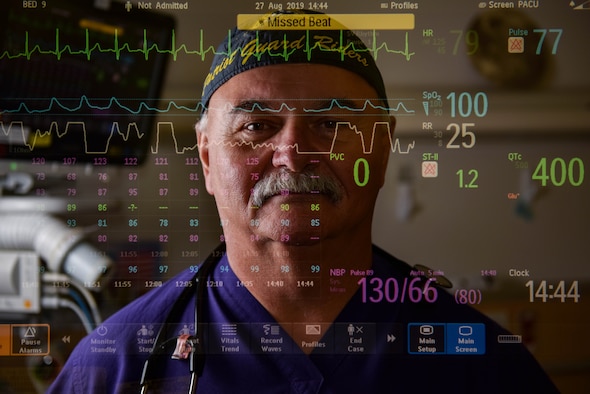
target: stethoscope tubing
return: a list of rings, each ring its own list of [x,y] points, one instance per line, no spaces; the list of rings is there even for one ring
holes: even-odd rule
[[[141,394],[145,394],[154,375],[152,362],[155,356],[165,354],[166,350],[173,341],[175,344],[178,338],[173,338],[163,339],[164,335],[164,328],[177,317],[182,315],[187,302],[194,296],[194,320],[195,334],[187,339],[190,343],[191,347],[189,358],[189,369],[191,376],[190,380],[189,393],[192,394],[196,393],[198,378],[202,376],[206,355],[203,336],[204,327],[205,325],[204,316],[206,281],[215,266],[219,261],[225,252],[225,243],[222,243],[211,253],[199,267],[192,280],[195,284],[194,288],[188,286],[183,289],[178,299],[173,305],[164,322],[159,329],[154,344],[150,353],[144,364],[140,381]]]

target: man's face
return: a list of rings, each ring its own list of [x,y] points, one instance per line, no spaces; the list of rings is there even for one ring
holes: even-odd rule
[[[376,97],[376,91],[362,77],[341,68],[325,65],[295,64],[260,67],[238,74],[223,85],[213,94],[209,105],[206,125],[198,133],[198,143],[208,192],[215,197],[227,241],[248,242],[284,242],[293,245],[309,245],[348,233],[365,231],[369,237],[374,203],[383,181],[390,147],[388,128],[393,132],[394,122],[384,111],[373,107],[383,105]],[[379,122],[375,139],[371,140],[375,122]],[[361,135],[345,124],[350,123]]]

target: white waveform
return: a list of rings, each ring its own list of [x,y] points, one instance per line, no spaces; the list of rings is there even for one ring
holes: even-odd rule
[[[115,134],[119,135],[126,143],[132,132],[136,134],[138,139],[143,138],[145,134],[140,132],[135,122],[128,124],[126,132],[121,132],[119,122],[113,122],[109,135],[105,142],[105,150],[89,150],[86,127],[85,122],[67,122],[61,132],[57,122],[51,122],[49,130],[43,131],[38,129],[33,133],[20,121],[13,121],[7,127],[0,120],[0,129],[10,142],[24,145],[33,151],[38,143],[38,140],[53,135],[60,139],[67,134],[72,127],[81,128],[83,133],[85,154],[107,154],[111,140]],[[271,142],[257,143],[243,140],[235,142],[221,142],[217,143],[232,146],[249,146],[253,149],[268,148],[275,150],[295,149],[298,154],[307,155],[328,155],[333,153],[338,140],[339,133],[347,133],[354,132],[359,138],[364,154],[372,154],[374,147],[375,135],[378,131],[387,133],[392,153],[407,154],[415,147],[415,140],[408,144],[404,151],[398,138],[394,138],[388,122],[374,122],[369,144],[366,143],[364,133],[349,122],[338,122],[335,129],[334,136],[330,145],[330,149],[325,151],[302,151],[297,143],[286,145],[277,145]],[[198,147],[196,143],[191,146],[181,147],[176,136],[173,122],[157,122],[156,137],[151,149],[152,154],[158,154],[161,135],[167,132],[171,135],[174,145],[176,154],[183,154],[188,151],[193,151]]]
[[[336,126],[336,130],[331,150],[336,142],[337,135],[340,127],[345,126],[354,131],[359,137],[361,141],[363,152],[365,154],[370,154],[373,152],[375,137],[378,128],[382,130],[381,132],[386,132],[388,137],[392,153],[398,152],[400,154],[408,154],[415,146],[415,141],[410,142],[406,150],[402,151],[400,142],[398,138],[393,139],[393,134],[391,130],[389,122],[383,121],[374,123],[368,150],[366,147],[365,140],[363,132],[349,122],[338,122]]]
[[[364,154],[372,154],[374,147],[375,135],[378,131],[387,133],[392,153],[409,154],[411,150],[415,148],[415,141],[410,142],[405,150],[402,149],[401,144],[398,138],[394,139],[388,122],[383,121],[374,123],[369,143],[367,148],[363,132],[349,122],[337,122],[333,138],[329,150],[323,151],[304,151],[300,150],[298,143],[281,145],[270,142],[262,142],[260,143],[242,140],[234,142],[216,142],[217,144],[235,147],[236,146],[250,146],[252,149],[269,148],[275,151],[282,150],[295,149],[298,154],[309,155],[328,155],[335,153],[334,149],[338,139],[338,134],[343,132],[348,133],[353,132],[359,137],[362,148]],[[340,129],[344,126],[349,130],[344,131]]]
[[[191,146],[179,148],[179,144],[175,133],[174,126],[173,122],[158,122],[156,132],[156,140],[154,146],[151,147],[151,154],[157,154],[159,150],[160,137],[162,132],[161,127],[164,125],[169,127],[170,132],[172,139],[174,143],[175,151],[178,154],[183,154],[187,151],[194,151],[197,147],[197,143]]]
[[[85,122],[75,121],[67,122],[61,132],[58,122],[51,122],[49,129],[44,131],[36,129],[33,135],[29,128],[24,125],[22,121],[12,121],[6,128],[3,122],[0,122],[0,128],[5,136],[11,141],[16,143],[18,138],[15,134],[21,133],[22,139],[22,145],[28,147],[30,151],[34,150],[39,140],[54,135],[58,138],[62,138],[69,132],[71,127],[81,127],[83,133],[85,154],[107,154],[112,137],[117,133],[126,142],[128,139],[133,129],[139,139],[145,135],[140,132],[135,122],[127,124],[127,131],[124,133],[120,132],[119,122],[113,122],[109,135],[105,142],[105,151],[93,151],[88,149],[88,140],[86,126]]]

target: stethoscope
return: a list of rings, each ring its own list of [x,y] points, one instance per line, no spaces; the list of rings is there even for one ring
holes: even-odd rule
[[[203,336],[205,323],[203,314],[204,306],[204,294],[206,287],[205,283],[215,265],[225,253],[225,243],[221,243],[199,267],[197,272],[192,279],[196,287],[185,287],[167,316],[165,322],[158,331],[153,348],[144,364],[140,382],[141,394],[146,394],[153,376],[153,364],[149,363],[157,356],[170,353],[171,344],[177,343],[172,355],[172,359],[184,360],[189,359],[190,382],[188,394],[196,394],[198,380],[202,375],[206,355]],[[183,334],[177,337],[164,339],[164,327],[176,316],[181,316],[185,306],[193,295],[195,299],[194,323],[195,331],[194,335]],[[433,276],[430,268],[417,264],[412,268],[423,273],[425,279],[440,287],[452,288],[451,282],[443,276]]]
[[[189,393],[194,394],[197,388],[198,380],[203,371],[205,360],[203,333],[205,324],[203,315],[204,305],[204,293],[206,288],[204,284],[215,265],[225,253],[225,242],[215,249],[199,267],[192,279],[194,287],[185,287],[167,316],[164,324],[159,329],[152,349],[144,364],[140,382],[141,394],[146,394],[154,374],[153,365],[149,363],[157,356],[169,353],[170,345],[175,342],[176,346],[172,354],[172,359],[188,359],[189,363],[190,378]],[[176,316],[181,316],[185,306],[193,295],[195,299],[194,324],[195,331],[194,335],[183,334],[177,337],[164,339],[164,327]]]

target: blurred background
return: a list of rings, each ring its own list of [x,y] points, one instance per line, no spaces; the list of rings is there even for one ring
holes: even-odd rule
[[[375,209],[373,242],[408,263],[426,265],[454,282],[451,290],[520,336],[563,392],[580,392],[580,387],[590,387],[590,346],[583,338],[589,329],[590,181],[586,173],[590,162],[590,56],[588,52],[590,6],[581,1],[449,2],[316,1],[117,2],[48,0],[4,3],[0,33],[0,351],[0,392],[43,392],[79,339],[120,307],[184,269],[198,264],[224,238],[213,199],[204,191],[193,126],[198,118],[201,88],[215,49],[235,23],[237,14],[263,14],[277,9],[310,8],[331,14],[410,14],[414,21],[413,29],[360,29],[356,32],[373,52],[386,83],[390,106],[397,120],[386,182]]]

